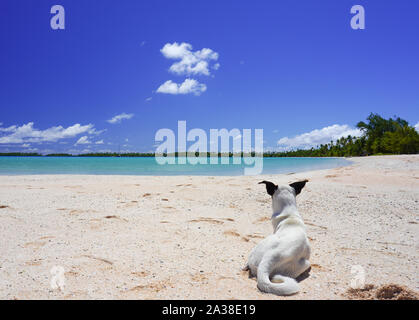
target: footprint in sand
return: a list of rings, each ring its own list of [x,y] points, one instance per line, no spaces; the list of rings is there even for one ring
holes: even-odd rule
[[[146,271],[133,271],[135,272],[131,272],[131,274],[136,275],[134,276],[144,277],[148,276],[150,273]]]
[[[233,230],[226,230],[228,231],[224,231],[223,234],[226,235],[238,237],[240,237],[240,234],[237,232]]]
[[[70,277],[76,277],[80,274],[79,273],[73,270],[68,270],[70,271],[66,271],[65,274],[66,278],[67,276]]]
[[[167,209],[174,210],[177,209],[171,206],[164,206],[161,208]]]
[[[39,239],[39,240],[52,239],[56,237],[54,236],[44,236],[40,238]]]
[[[311,268],[316,269],[322,271],[324,271],[324,268],[320,265],[313,263],[310,264]]]
[[[259,219],[254,222],[257,223],[268,221],[272,219],[268,217],[263,217],[259,218]]]
[[[121,207],[125,208],[129,208],[136,207],[138,202],[138,201],[133,200],[133,201],[128,202],[124,202],[124,206]],[[120,208],[119,206],[118,208]]]
[[[310,222],[306,222],[308,221],[304,222],[307,226],[308,225],[316,227],[327,230],[327,227],[322,226],[314,224]]]
[[[250,235],[244,236],[242,236],[237,232],[233,230],[227,230],[229,231],[225,231],[224,234],[229,236],[240,237],[241,240],[245,242],[248,242],[252,239],[250,238],[254,238],[255,237],[251,235],[249,236]]]
[[[113,215],[109,215],[104,217],[106,219],[116,219],[121,220],[127,222],[127,220],[123,218],[118,217],[120,216]]]
[[[334,178],[338,177],[338,175],[326,175],[325,178]]]
[[[97,230],[101,228],[103,224],[101,223],[101,219],[100,219],[94,218],[96,219],[90,219],[90,229],[93,230]]]
[[[99,257],[98,257],[91,255],[82,255],[82,257],[90,258],[91,259],[100,261],[110,265],[113,265],[113,262],[109,260]]]
[[[251,239],[260,238],[260,239],[265,238],[263,235],[257,234],[249,234],[245,236],[242,236],[242,240],[246,242],[249,242]]]
[[[43,260],[35,260],[37,259],[25,262],[25,265],[30,266],[39,266],[43,263],[41,261]]]
[[[192,276],[191,277],[192,281],[196,282],[207,283],[208,283],[208,277],[204,274],[201,272],[199,272],[197,273]]]
[[[190,222],[205,222],[215,224],[224,224],[224,222],[223,221],[211,218],[208,218],[202,217],[200,218],[187,221]]]
[[[129,291],[137,291],[148,290],[153,292],[156,293],[169,287],[174,289],[174,285],[168,280],[162,280],[164,281],[159,281],[133,287],[134,288],[129,289]]]
[[[256,202],[262,203],[265,204],[263,203],[268,203],[272,200],[268,199],[257,199]]]
[[[246,237],[251,238],[261,238],[259,239],[265,238],[265,236],[260,234],[249,234],[247,235],[246,236]]]
[[[82,210],[74,209],[70,211],[69,214],[71,215],[75,215],[83,213],[83,211]]]
[[[37,250],[46,244],[46,242],[42,241],[35,241],[33,242],[29,242],[24,244],[24,247],[27,248],[32,248],[36,250]]]

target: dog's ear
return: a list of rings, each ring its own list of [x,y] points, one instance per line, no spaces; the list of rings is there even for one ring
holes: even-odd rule
[[[308,183],[308,180],[307,180],[302,180],[304,181],[300,181],[290,184],[291,187],[295,189],[296,195],[298,195],[304,187],[307,181]]]
[[[277,189],[279,187],[271,182],[267,181],[261,181],[263,182],[259,182],[259,184],[265,184],[266,186],[267,193],[272,196],[275,192]]]

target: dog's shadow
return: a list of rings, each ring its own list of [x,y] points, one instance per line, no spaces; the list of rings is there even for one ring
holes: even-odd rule
[[[299,282],[300,282],[306,279],[310,276],[311,266],[310,267],[296,278],[296,281]]]

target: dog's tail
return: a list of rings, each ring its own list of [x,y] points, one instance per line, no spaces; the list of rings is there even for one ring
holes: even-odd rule
[[[296,293],[299,291],[299,287],[297,281],[290,277],[284,276],[279,274],[275,274],[271,281],[269,277],[271,272],[270,267],[270,262],[267,260],[262,260],[258,267],[257,274],[257,285],[259,289],[263,292],[270,293],[278,295],[291,295]]]

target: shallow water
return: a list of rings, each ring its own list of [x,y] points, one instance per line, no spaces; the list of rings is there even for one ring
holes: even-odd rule
[[[209,164],[208,158],[203,158],[208,164],[179,164],[178,161],[182,161],[182,158],[169,158],[177,163],[161,165],[157,163],[155,157],[38,157],[5,157],[0,157],[0,175],[54,174],[82,174],[105,175],[208,175],[212,176],[235,175],[245,175],[245,168],[251,168],[255,166],[255,158],[249,158],[241,159],[240,164],[233,164],[233,158],[213,158],[218,164]],[[263,165],[263,170],[260,174],[279,174],[333,168],[348,165],[352,162],[342,158],[293,158],[267,158],[259,159]],[[221,160],[229,162],[227,164],[221,164]]]

